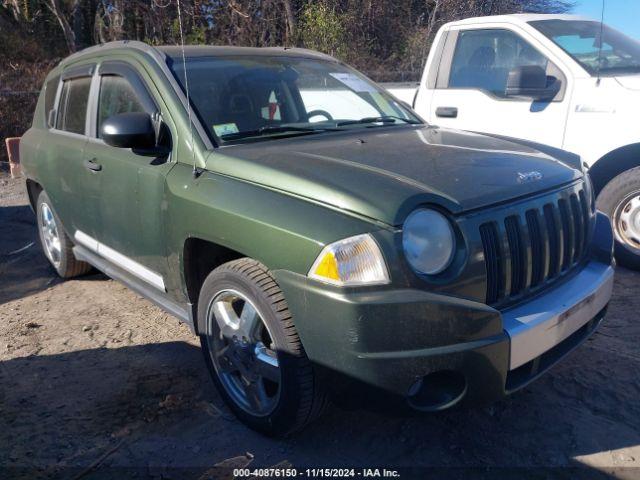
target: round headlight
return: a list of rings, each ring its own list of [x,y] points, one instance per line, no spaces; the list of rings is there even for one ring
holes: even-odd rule
[[[455,250],[455,236],[452,226],[446,217],[437,211],[428,209],[419,209],[408,216],[403,228],[403,246],[406,257],[413,269],[423,274],[434,275],[439,273],[446,269],[452,261]]]

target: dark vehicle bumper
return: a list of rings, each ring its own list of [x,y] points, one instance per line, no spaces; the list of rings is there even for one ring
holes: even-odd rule
[[[330,388],[342,392],[344,388],[360,385],[406,398],[412,407],[429,411],[440,410],[461,403],[484,404],[495,400],[522,387],[543,373],[567,353],[586,339],[597,327],[604,316],[612,292],[613,278],[610,237],[605,230],[602,236],[596,235],[590,260],[572,273],[571,277],[527,301],[501,312],[481,303],[414,289],[352,290],[346,292],[286,271],[274,272],[291,310],[307,354],[319,371],[331,375]]]

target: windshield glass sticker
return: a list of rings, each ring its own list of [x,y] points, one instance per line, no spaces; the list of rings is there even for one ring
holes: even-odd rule
[[[377,91],[375,87],[367,82],[363,80],[354,74],[350,73],[330,73],[331,76],[345,85],[356,92],[361,93],[373,93]]]
[[[217,136],[222,137],[226,135],[238,133],[239,129],[235,123],[228,123],[222,124],[213,125],[213,129]]]

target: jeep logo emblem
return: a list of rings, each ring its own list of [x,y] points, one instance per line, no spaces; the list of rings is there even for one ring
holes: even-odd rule
[[[518,172],[517,176],[517,180],[520,184],[533,182],[536,181],[541,180],[543,177],[542,173],[541,173],[537,171],[533,171],[529,172]]]

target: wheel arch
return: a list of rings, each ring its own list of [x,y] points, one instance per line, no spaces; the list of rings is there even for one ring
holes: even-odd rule
[[[611,151],[596,161],[589,170],[589,174],[593,183],[595,195],[597,196],[610,180],[629,169],[640,166],[640,143],[636,143],[620,147]]]
[[[181,267],[187,296],[188,300],[191,305],[196,333],[199,331],[197,319],[197,308],[200,291],[203,283],[209,273],[221,265],[230,261],[248,256],[218,243],[203,238],[195,237],[189,237],[184,241],[182,253],[182,263]]]
[[[33,212],[36,213],[36,207],[37,199],[39,195],[43,188],[39,183],[27,177],[26,182],[26,188],[30,206]]]

